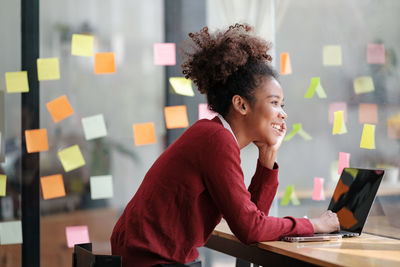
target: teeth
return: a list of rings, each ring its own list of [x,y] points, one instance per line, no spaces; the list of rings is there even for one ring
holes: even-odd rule
[[[272,124],[272,127],[278,130],[281,130],[281,125],[277,124]]]

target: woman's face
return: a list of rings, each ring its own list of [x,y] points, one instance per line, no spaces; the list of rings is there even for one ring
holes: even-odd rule
[[[270,146],[274,145],[284,136],[286,129],[285,118],[286,120],[287,115],[283,110],[283,93],[282,88],[276,79],[272,78],[262,78],[260,85],[255,89],[254,94],[255,101],[246,115],[246,129],[250,138],[254,142],[258,142],[265,143]]]

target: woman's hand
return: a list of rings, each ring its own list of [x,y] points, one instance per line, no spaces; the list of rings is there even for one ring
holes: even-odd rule
[[[259,159],[262,164],[266,167],[272,169],[274,165],[277,153],[282,143],[286,133],[286,125],[287,124],[283,123],[282,128],[283,133],[280,137],[279,135],[277,142],[273,145],[272,146],[265,143],[260,142],[256,141],[253,143],[258,147],[259,151]]]
[[[338,219],[337,214],[329,210],[327,210],[320,216],[319,217],[310,219],[310,221],[312,224],[314,228],[314,233],[330,233],[336,231],[340,231],[340,224]]]

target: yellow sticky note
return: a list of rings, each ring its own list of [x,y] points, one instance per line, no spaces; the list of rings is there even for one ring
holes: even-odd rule
[[[5,72],[6,89],[8,93],[27,92],[29,92],[29,85],[28,80],[27,71],[21,71],[17,72]]]
[[[292,74],[292,70],[291,63],[289,53],[285,52],[286,53],[281,53],[280,57],[281,63],[280,61],[281,65],[280,71],[282,75]]]
[[[168,129],[181,128],[185,128],[189,126],[189,124],[187,114],[186,106],[182,105],[178,106],[169,106],[164,108],[164,112],[166,124],[166,128]]]
[[[343,110],[339,110],[339,111],[334,112],[334,120],[332,132],[333,135],[338,134],[342,134],[347,133],[347,129],[344,121]]]
[[[37,61],[38,81],[49,80],[55,80],[60,79],[59,63],[59,59],[57,58],[38,58]]]
[[[78,145],[74,145],[62,150],[58,151],[58,156],[62,164],[65,171],[66,172],[68,172],[83,166],[85,165],[85,161],[81,152]]]
[[[156,140],[154,123],[150,122],[151,123],[134,124],[133,127],[134,141],[136,146],[152,144],[156,143]]]
[[[2,174],[0,174],[0,196],[5,196],[6,194],[6,184],[7,176]]]
[[[71,49],[71,55],[82,56],[91,57],[93,54],[93,50],[94,38],[92,35],[78,34],[73,34],[72,36]]]
[[[326,98],[327,96],[320,82],[320,78],[318,77],[312,77],[311,80],[310,86],[306,93],[304,97],[307,98],[312,98],[312,97],[316,91],[318,96],[320,98]]]
[[[356,78],[353,82],[354,90],[354,92],[357,94],[361,94],[371,92],[375,90],[373,81],[372,77],[368,76],[364,76]]]
[[[28,153],[32,153],[44,151],[48,151],[48,146],[47,129],[34,129],[32,130],[26,130],[25,133],[26,145],[27,151]]]
[[[188,96],[194,96],[194,92],[193,92],[191,80],[183,77],[172,77],[168,79],[172,87],[173,91],[177,94]]]
[[[338,66],[342,65],[342,53],[341,46],[339,45],[329,45],[323,47],[323,65],[326,66]]]
[[[371,149],[375,149],[375,128],[376,126],[372,124],[364,124],[363,129],[360,145],[360,148]]]
[[[60,197],[64,197],[66,195],[65,190],[63,179],[63,177],[60,173],[55,175],[45,176],[40,179],[43,198],[44,200],[51,199]]]

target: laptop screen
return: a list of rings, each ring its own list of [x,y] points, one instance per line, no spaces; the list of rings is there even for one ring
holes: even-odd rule
[[[341,230],[352,232],[361,233],[369,213],[371,207],[377,192],[384,173],[384,170],[373,170],[353,168],[344,168],[333,195],[330,203],[328,209],[336,212],[341,226]]]

